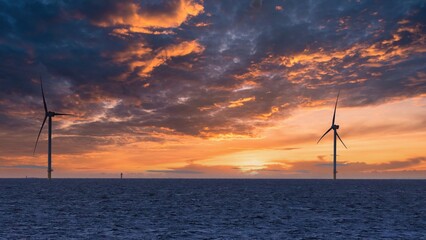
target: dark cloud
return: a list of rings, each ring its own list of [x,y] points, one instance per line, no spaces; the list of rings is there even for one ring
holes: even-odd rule
[[[426,157],[414,157],[416,158],[411,158],[404,160],[396,161],[392,161],[383,163],[373,164],[369,164],[362,162],[357,162],[345,164],[343,165],[347,165],[350,168],[358,170],[379,171],[385,171],[405,168],[419,165],[424,162],[426,162]]]
[[[411,97],[426,93],[425,75],[426,7],[424,1],[250,1],[130,1],[65,1],[0,1],[0,85],[0,130],[6,134],[1,136],[1,149],[10,154],[20,148],[24,152],[30,152],[43,115],[38,76],[43,76],[48,106],[54,111],[75,113],[77,117],[71,119],[55,118],[55,132],[66,145],[61,151],[74,154],[101,146],[128,141],[164,141],[161,137],[153,136],[151,132],[168,131],[166,133],[210,137],[220,134],[252,135],[258,127],[267,126],[269,117],[287,117],[296,106],[334,97],[337,88],[346,93],[342,105],[357,106],[382,103],[391,99]],[[87,148],[72,148],[83,142]],[[10,141],[7,134],[15,134],[14,140]],[[276,5],[283,9],[277,12]],[[229,106],[238,102],[238,107]]]
[[[0,166],[0,168],[8,168],[25,169],[47,169],[47,167],[46,166],[32,165],[11,165],[9,166]]]

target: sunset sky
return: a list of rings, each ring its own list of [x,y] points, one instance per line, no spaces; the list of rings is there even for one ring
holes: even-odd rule
[[[332,178],[333,137],[330,133],[317,145],[318,138],[331,126],[334,105],[339,89],[340,95],[336,118],[340,135],[348,148],[338,145],[338,178],[426,178],[426,1],[371,1],[357,0],[315,1],[281,0],[277,1],[155,0],[94,1],[74,0],[0,1],[0,177],[47,177],[47,125],[43,130],[37,150],[33,156],[34,144],[44,116],[39,76],[43,78],[44,89],[49,110],[70,113],[75,116],[56,116],[53,120],[53,178],[82,177],[104,178],[118,177],[121,172],[129,178]]]

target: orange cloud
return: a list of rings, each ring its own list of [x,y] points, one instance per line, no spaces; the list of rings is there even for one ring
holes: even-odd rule
[[[257,98],[253,97],[249,97],[245,98],[241,98],[235,101],[231,101],[229,105],[228,106],[229,108],[233,108],[243,106],[245,102],[248,102],[253,101]]]
[[[271,106],[271,111],[267,113],[259,115],[258,118],[262,119],[266,119],[270,118],[273,114],[279,111],[279,107],[275,106],[273,106],[272,108]]]
[[[94,24],[103,27],[118,27],[122,30],[116,30],[115,33],[120,34],[127,34],[130,32],[157,34],[164,34],[171,33],[170,31],[160,30],[158,29],[173,28],[179,27],[183,23],[192,17],[203,13],[204,9],[203,5],[192,0],[180,0],[175,3],[170,1],[170,4],[173,10],[163,11],[149,11],[146,9],[142,9],[140,5],[136,3],[118,3],[116,6],[116,11],[105,18],[101,20],[94,21]]]
[[[144,44],[140,43],[141,44],[131,45],[124,51],[115,53],[114,56],[114,60],[117,62],[125,62],[131,60],[135,58],[143,58],[152,52],[152,48],[151,50],[150,48],[145,46]]]
[[[205,48],[196,40],[191,41],[185,41],[180,43],[167,46],[161,50],[155,51],[141,43],[136,45],[129,46],[126,50],[121,52],[115,53],[112,57],[116,62],[121,63],[128,64],[131,71],[137,71],[138,75],[142,77],[148,77],[154,69],[159,66],[166,63],[168,60],[174,57],[185,56],[193,53],[198,54],[203,52]],[[125,79],[127,75],[123,75],[123,79]]]
[[[139,75],[143,77],[148,75],[157,67],[165,63],[169,59],[173,57],[184,56],[194,53],[199,53],[203,52],[205,48],[199,43],[195,40],[191,41],[186,41],[175,45],[171,45],[161,50],[152,58],[148,60],[136,61],[131,63],[130,66],[133,71],[137,68],[140,68]]]
[[[191,41],[188,41],[180,43],[176,45],[172,45],[167,47],[158,53],[154,59],[143,71],[144,73],[153,71],[152,70],[152,69],[160,65],[166,61],[169,58],[188,55],[192,53],[199,53],[203,52],[205,48],[195,40]]]
[[[321,50],[320,48],[318,52],[311,52],[306,49],[303,53],[298,54],[290,56],[286,56],[282,57],[281,58],[282,63],[281,64],[287,67],[292,67],[296,64],[300,64],[305,65],[312,63],[320,63],[329,62],[333,60],[334,59],[338,60],[342,59],[347,56],[353,55],[355,54],[354,49],[350,49],[343,51],[325,52],[322,48]]]

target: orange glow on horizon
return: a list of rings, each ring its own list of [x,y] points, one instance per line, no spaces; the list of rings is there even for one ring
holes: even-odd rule
[[[169,140],[164,143],[131,143],[118,146],[114,145],[106,146],[95,153],[89,153],[77,156],[60,154],[54,155],[55,172],[68,176],[71,172],[99,176],[111,176],[118,172],[132,173],[134,177],[163,177],[167,176],[182,177],[208,177],[218,173],[219,169],[228,169],[220,176],[227,177],[314,177],[329,178],[331,167],[326,167],[332,160],[332,146],[331,135],[324,138],[320,144],[316,144],[317,139],[329,126],[331,120],[332,108],[328,106],[300,108],[287,119],[274,119],[273,124],[263,129],[258,136],[237,138],[221,137],[202,139],[196,137],[168,135]],[[338,146],[338,162],[345,165],[338,167],[340,177],[374,177],[377,172],[382,174],[396,176],[406,171],[426,171],[426,159],[413,160],[425,155],[424,144],[426,137],[426,131],[422,121],[426,118],[425,111],[418,111],[426,108],[426,97],[421,97],[391,102],[380,105],[360,108],[350,108],[338,107],[336,121],[341,127],[338,132],[349,149]],[[15,160],[25,164],[35,164],[44,165],[46,155],[40,154],[37,159],[23,158]],[[202,172],[195,176],[180,174],[181,169]],[[34,176],[44,176],[44,169],[33,169]],[[166,170],[176,174],[150,172],[148,170]],[[414,159],[405,161],[392,163],[399,159]],[[2,174],[9,174],[2,169]],[[192,169],[195,165],[197,170]]]

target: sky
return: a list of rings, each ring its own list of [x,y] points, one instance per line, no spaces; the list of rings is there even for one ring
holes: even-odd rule
[[[53,178],[117,178],[121,173],[130,178],[332,178],[333,135],[329,134],[317,144],[318,139],[330,127],[337,95],[340,91],[335,123],[340,125],[338,132],[348,149],[337,143],[337,178],[426,178],[426,2],[406,0],[371,1],[363,0],[310,1],[290,0],[263,1],[169,0],[125,0],[121,1],[67,0],[13,1],[0,0],[0,178],[47,177],[47,125],[43,130],[37,149],[33,155],[34,146],[44,115],[40,84],[42,78],[49,111],[69,113],[74,116],[54,116],[53,121]]]

